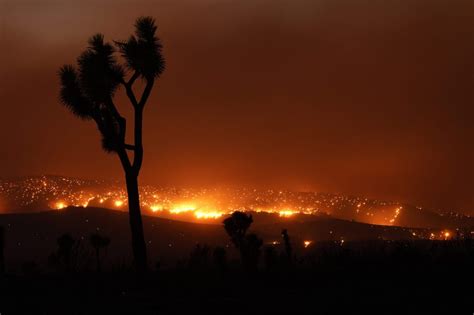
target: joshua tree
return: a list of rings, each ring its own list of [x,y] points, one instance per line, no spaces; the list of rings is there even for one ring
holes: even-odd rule
[[[231,216],[227,218],[223,221],[224,227],[228,235],[230,236],[231,240],[237,249],[242,250],[243,245],[244,247],[245,235],[253,220],[252,215],[248,215],[243,212],[239,211],[234,211]]]
[[[135,267],[140,272],[147,270],[147,259],[139,199],[138,178],[143,159],[142,126],[144,108],[152,90],[155,80],[160,76],[164,69],[165,63],[162,53],[162,46],[155,34],[157,29],[154,19],[150,17],[141,17],[136,20],[135,27],[135,34],[130,36],[128,40],[121,42],[114,42],[116,48],[109,43],[105,42],[102,34],[96,34],[89,39],[89,46],[77,59],[78,69],[71,65],[65,65],[60,68],[59,74],[61,83],[60,100],[72,113],[82,119],[95,121],[102,137],[102,145],[105,152],[115,153],[119,157],[125,176],[128,196],[129,216]],[[133,144],[126,143],[126,120],[119,112],[113,100],[115,94],[119,87],[123,87],[132,106],[134,114],[134,125]],[[133,87],[138,79],[142,79],[145,84],[142,95],[138,99],[135,95]],[[119,64],[115,55],[117,50],[121,55],[125,65]],[[127,151],[133,152],[133,161],[129,156]]]
[[[101,271],[100,250],[108,247],[110,243],[110,239],[108,237],[102,236],[97,233],[91,235],[89,240],[90,240],[91,245],[94,249],[95,250],[96,258],[97,271]]]
[[[225,230],[230,237],[234,245],[240,252],[242,262],[245,268],[249,269],[256,269],[261,250],[260,249],[263,243],[256,234],[245,234],[253,221],[252,215],[248,215],[243,212],[237,211],[223,221]]]

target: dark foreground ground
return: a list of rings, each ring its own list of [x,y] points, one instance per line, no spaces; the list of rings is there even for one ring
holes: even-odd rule
[[[217,314],[450,314],[474,314],[474,259],[472,243],[463,241],[446,242],[417,244],[406,242],[387,245],[368,246],[364,249],[335,245],[316,249],[312,254],[302,258],[297,258],[291,266],[283,265],[279,262],[269,263],[269,257],[262,257],[258,272],[241,271],[238,262],[230,262],[224,270],[213,264],[212,259],[193,259],[173,268],[151,272],[140,280],[133,272],[124,270],[99,272],[89,271],[77,272],[27,270],[20,274],[6,274],[0,281],[0,314],[6,314]]]

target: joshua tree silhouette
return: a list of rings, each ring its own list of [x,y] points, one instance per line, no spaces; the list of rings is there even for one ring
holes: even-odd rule
[[[144,108],[150,95],[155,81],[164,70],[165,62],[162,53],[162,46],[155,34],[157,29],[154,19],[150,17],[141,17],[136,20],[135,27],[135,33],[127,41],[119,42],[114,42],[125,61],[125,65],[120,65],[115,57],[116,49],[110,44],[104,41],[103,34],[96,34],[89,39],[89,46],[77,59],[78,69],[71,65],[65,65],[60,68],[59,73],[61,82],[60,97],[61,102],[75,115],[85,120],[95,120],[102,137],[102,146],[106,152],[117,153],[125,174],[128,197],[129,214],[135,267],[140,272],[147,270],[147,258],[140,207],[138,184],[138,178],[143,159],[142,126]],[[114,94],[120,86],[123,86],[134,111],[134,144],[126,144],[126,120],[118,111],[113,101]],[[132,87],[138,78],[144,80],[145,86],[141,96],[138,100]],[[133,155],[132,162],[127,151],[131,151]]]
[[[110,243],[110,239],[108,237],[102,236],[96,233],[91,235],[89,241],[90,239],[91,246],[94,248],[96,256],[96,261],[97,271],[101,272],[101,269],[100,250],[108,247]]]
[[[223,221],[224,227],[228,235],[230,236],[231,240],[237,249],[241,250],[244,245],[245,237],[247,231],[253,221],[252,215],[248,215],[243,212],[239,211],[234,211],[231,216],[227,218]]]
[[[257,268],[258,261],[261,251],[261,247],[263,243],[261,239],[259,239],[257,235],[252,233],[247,235],[247,231],[253,221],[252,215],[248,215],[243,212],[237,211],[232,213],[232,215],[223,221],[224,227],[234,245],[240,252],[242,263],[246,269],[253,270]]]

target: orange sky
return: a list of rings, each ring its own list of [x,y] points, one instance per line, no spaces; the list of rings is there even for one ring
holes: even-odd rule
[[[93,178],[122,178],[117,158],[101,152],[99,136],[93,123],[77,120],[59,104],[57,71],[60,65],[74,62],[91,34],[102,31],[108,40],[126,38],[131,32],[134,19],[140,15],[153,15],[157,19],[168,68],[156,87],[146,108],[145,129],[145,156],[141,182],[183,186],[249,185],[349,193],[411,202],[427,206],[455,207],[474,214],[474,145],[474,2],[467,0],[360,1],[350,0],[284,0],[116,1],[3,0],[0,5],[1,49],[0,91],[1,175],[57,174]],[[120,96],[118,102],[123,110],[127,108],[126,100]]]

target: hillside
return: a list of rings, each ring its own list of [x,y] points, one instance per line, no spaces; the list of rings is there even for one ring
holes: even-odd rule
[[[58,236],[66,233],[83,242],[85,249],[89,248],[88,239],[90,234],[97,232],[112,238],[107,254],[109,261],[129,263],[130,257],[128,215],[124,212],[100,208],[69,207],[65,209],[32,213],[10,214],[0,215],[0,225],[5,226],[6,238],[6,253],[7,263],[15,265],[31,260],[41,263],[46,263],[48,255],[55,249]],[[371,225],[335,219],[327,216],[313,216],[282,218],[276,215],[254,213],[254,223],[250,229],[264,239],[265,243],[279,246],[281,229],[287,228],[296,250],[304,250],[303,241],[308,240],[314,243],[320,241],[351,242],[349,241],[380,239],[410,239],[417,237],[426,236],[430,231]],[[165,266],[187,257],[196,244],[203,244],[228,247],[229,256],[234,257],[235,253],[221,224],[212,224],[192,223],[149,216],[145,216],[143,221],[150,261],[155,262],[159,259]]]

